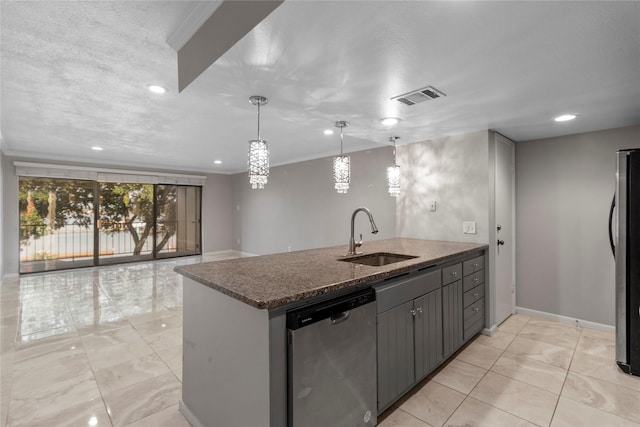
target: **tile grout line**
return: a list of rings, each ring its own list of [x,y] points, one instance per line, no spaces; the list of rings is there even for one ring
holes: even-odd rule
[[[471,396],[471,394],[477,387],[480,382],[485,378],[487,374],[495,364],[496,361],[504,354],[505,350],[501,350],[500,354],[488,369],[483,368],[468,362],[461,360],[460,361],[485,370],[484,374],[482,376],[479,380],[470,391],[466,393],[465,397],[449,416],[442,425],[443,426],[450,420],[464,402],[469,398],[476,399]],[[476,337],[471,343],[475,342],[478,337]],[[493,348],[495,347],[487,346]],[[499,408],[494,408],[499,410]]]
[[[96,387],[98,390],[103,406],[108,417],[111,425],[113,427],[114,423],[108,407],[103,395],[103,393],[97,381],[97,377],[96,376],[94,367],[88,355],[87,349],[85,345],[84,340],[80,336],[80,342],[90,367],[93,378],[95,382]]]
[[[483,377],[476,385],[472,390],[467,397],[474,399],[495,409],[501,411],[524,421],[530,423],[534,425],[539,425],[534,422],[526,419],[520,416],[513,413],[497,407],[491,404],[475,398],[471,394],[485,377],[488,372],[492,372],[494,374],[499,375],[512,381],[516,381],[544,391],[549,391],[541,388],[516,379],[512,378],[491,370],[495,365],[496,362],[506,353],[513,354],[505,349],[483,376]],[[517,338],[531,318],[530,316],[523,325],[515,336]],[[553,419],[553,413],[549,422],[549,426]],[[556,400],[556,407],[560,396],[558,393],[558,400]],[[554,412],[555,414],[555,407]]]
[[[577,339],[572,352],[571,359],[567,368],[562,386],[558,395],[558,399],[556,401],[550,422],[549,426],[552,424],[558,407],[560,398],[564,389],[571,367],[573,360],[575,356],[578,345],[582,336],[583,327],[580,327],[580,332]]]

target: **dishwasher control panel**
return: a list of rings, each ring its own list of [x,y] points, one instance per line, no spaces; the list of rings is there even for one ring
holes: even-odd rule
[[[356,308],[369,303],[375,301],[376,297],[375,291],[371,288],[369,288],[358,292],[346,295],[320,303],[308,307],[304,307],[287,313],[287,328],[291,330],[295,330],[325,319],[330,318],[343,319],[348,317],[348,312]]]

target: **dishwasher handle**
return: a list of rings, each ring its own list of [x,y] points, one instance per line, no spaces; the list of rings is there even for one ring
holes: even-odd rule
[[[331,316],[331,321],[332,325],[334,325],[339,324],[348,320],[350,315],[350,311],[344,311],[344,312]]]

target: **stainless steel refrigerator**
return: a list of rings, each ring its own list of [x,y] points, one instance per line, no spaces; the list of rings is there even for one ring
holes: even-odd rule
[[[617,219],[613,229],[617,239],[610,235],[611,242],[615,257],[616,323],[616,356],[617,364],[624,372],[635,375],[640,375],[640,149],[618,150],[616,195],[611,208],[612,217],[614,212]],[[614,249],[614,239],[617,243]],[[612,228],[610,223],[610,234]]]

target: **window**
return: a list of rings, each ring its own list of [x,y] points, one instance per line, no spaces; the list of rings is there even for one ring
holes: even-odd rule
[[[20,232],[20,273],[44,271],[199,254],[201,250],[200,214],[201,210],[201,190],[199,186],[90,181],[83,180],[29,177],[19,177]]]

